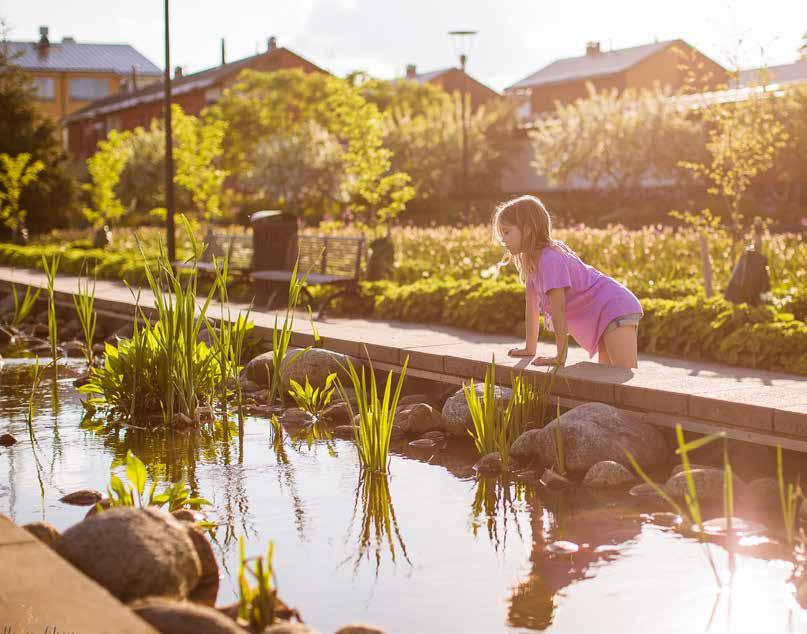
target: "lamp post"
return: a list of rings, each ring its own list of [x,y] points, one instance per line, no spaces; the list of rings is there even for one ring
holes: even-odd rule
[[[467,224],[470,220],[470,203],[468,193],[468,124],[466,110],[467,78],[466,70],[467,56],[470,51],[471,36],[477,35],[477,31],[464,30],[466,31],[452,31],[448,34],[453,37],[455,42],[455,48],[459,54],[462,77],[461,82],[461,115],[462,121],[461,150],[462,158],[461,193],[463,203],[462,207],[464,216],[463,220]]]
[[[175,244],[174,198],[173,175],[174,177],[173,154],[171,101],[170,52],[169,11],[169,0],[164,0],[165,63],[164,78],[164,117],[165,139],[165,189],[167,248],[168,256],[170,263],[176,261]]]

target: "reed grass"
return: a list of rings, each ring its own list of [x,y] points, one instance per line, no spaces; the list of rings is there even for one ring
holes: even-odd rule
[[[392,369],[388,374],[382,398],[380,398],[372,361],[368,361],[370,368],[368,373],[365,366],[361,366],[361,373],[357,371],[348,357],[346,366],[339,364],[348,375],[356,394],[359,424],[354,426],[354,437],[361,464],[365,469],[379,473],[387,473],[389,445],[397,407],[406,373],[409,359],[407,355],[400,373],[396,387],[392,391]],[[351,420],[355,419],[353,409],[341,380],[337,378],[336,385],[342,398],[347,404]]]
[[[97,316],[94,307],[96,287],[96,280],[93,279],[91,288],[88,278],[84,280],[84,286],[82,286],[82,276],[80,274],[77,285],[77,291],[72,297],[74,306],[83,334],[86,346],[85,354],[87,359],[88,365],[92,364],[93,354],[92,350],[95,333]]]
[[[274,622],[277,599],[276,579],[273,567],[274,543],[270,540],[265,557],[259,556],[248,559],[245,555],[245,540],[243,534],[239,539],[239,569],[238,573],[239,593],[239,602],[238,617],[246,622],[254,632],[261,632]],[[248,576],[255,582],[254,587]]]
[[[799,501],[804,497],[800,485],[792,483],[786,483],[784,477],[784,471],[782,450],[781,446],[777,445],[777,474],[780,502],[783,515],[784,528],[789,547],[793,550],[796,518],[798,513]]]
[[[22,323],[31,313],[41,292],[42,289],[36,289],[35,293],[30,285],[26,287],[25,295],[20,299],[16,285],[12,284],[12,296],[14,303],[14,309],[10,321],[5,325],[10,327],[15,331],[19,328]]]
[[[272,372],[268,373],[270,381],[268,402],[271,404],[283,396],[280,387],[282,383],[282,364],[288,349],[294,324],[295,312],[299,302],[299,296],[305,285],[307,274],[298,278],[299,256],[292,270],[286,309],[282,325],[278,329],[278,316],[275,316],[272,338],[273,362],[274,367]]]
[[[502,399],[496,397],[495,354],[486,371],[481,398],[477,392],[473,379],[469,380],[469,384],[463,387],[466,400],[472,420],[472,429],[468,431],[480,456],[498,451],[501,461],[502,467],[506,470],[509,464],[509,450],[512,440],[511,420],[515,406],[512,398],[507,407],[502,403]]]
[[[26,424],[34,458],[41,495],[44,503],[44,486],[41,475],[41,466],[36,451],[38,442],[36,438],[34,426],[34,419],[41,403],[42,399],[40,388],[43,374],[46,367],[39,364],[39,356],[36,356],[34,365],[31,390],[30,390],[26,406]]]

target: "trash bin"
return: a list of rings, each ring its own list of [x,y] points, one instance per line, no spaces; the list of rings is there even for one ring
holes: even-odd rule
[[[297,231],[298,225],[296,216],[277,210],[264,210],[253,213],[250,217],[253,234],[252,271],[273,270],[291,270],[296,259],[297,251]]]
[[[760,295],[769,292],[771,288],[767,257],[752,248],[748,248],[743,252],[734,268],[728,285],[725,291],[725,298],[734,303],[747,303],[755,306],[760,304],[761,300]]]

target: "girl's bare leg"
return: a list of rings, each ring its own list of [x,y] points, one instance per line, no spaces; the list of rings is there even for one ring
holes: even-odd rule
[[[598,363],[605,365],[611,365],[611,361],[603,338],[601,338],[598,347]]]
[[[616,367],[631,368],[638,368],[638,355],[637,351],[638,345],[638,328],[633,325],[625,325],[614,329],[604,335],[603,339],[606,350],[612,366]]]

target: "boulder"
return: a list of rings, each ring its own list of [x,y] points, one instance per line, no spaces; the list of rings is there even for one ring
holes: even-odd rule
[[[749,483],[745,490],[743,501],[755,508],[769,510],[780,509],[781,505],[778,480],[771,477],[764,477],[753,480]]]
[[[312,415],[308,412],[300,408],[294,407],[285,410],[280,417],[281,422],[285,425],[297,426],[309,424],[314,422]]]
[[[214,607],[219,588],[219,568],[211,545],[204,532],[192,523],[185,523],[185,528],[192,541],[201,565],[200,579],[189,595],[189,600]]]
[[[317,631],[302,623],[279,623],[266,627],[260,634],[318,634]]]
[[[291,387],[290,381],[293,380],[304,386],[307,378],[314,388],[323,388],[327,377],[330,373],[336,373],[346,385],[350,385],[350,380],[346,372],[341,369],[340,365],[347,367],[347,357],[342,354],[329,351],[319,348],[312,348],[305,350],[290,350],[286,354],[281,365],[282,384],[281,389],[283,394],[287,394]]]
[[[239,381],[239,385],[243,393],[250,394],[259,392],[263,390],[262,384],[256,382],[246,378],[242,377]]]
[[[724,470],[709,468],[703,469],[693,469],[689,472],[692,476],[699,501],[706,504],[722,503],[724,495]],[[668,479],[663,489],[672,497],[682,499],[689,492],[687,474],[683,470]],[[740,496],[744,495],[745,484],[737,476],[733,474],[734,496]]]
[[[440,431],[430,431],[425,433],[420,436],[424,439],[430,439],[438,443],[444,442],[446,439],[446,434]]]
[[[467,436],[467,431],[473,429],[473,422],[467,402],[464,388],[460,388],[450,397],[445,402],[442,409],[442,414],[446,424],[446,430],[453,435],[464,437]],[[496,400],[505,404],[509,399],[513,390],[501,386],[495,386],[494,393]],[[484,392],[484,384],[480,383],[474,383],[474,389],[481,399]]]
[[[420,449],[433,449],[438,444],[434,440],[426,438],[422,438],[411,441],[407,444],[412,447]]]
[[[61,347],[65,356],[73,358],[86,357],[86,347],[83,342],[75,340],[63,342]]]
[[[376,627],[364,624],[350,624],[340,628],[334,634],[385,634],[384,630]]]
[[[339,402],[332,403],[322,411],[320,418],[333,425],[340,425],[349,424],[353,420],[347,403],[341,401]]]
[[[340,425],[333,428],[332,433],[334,437],[339,438],[353,440],[355,436],[354,435],[354,429],[353,425],[349,424],[347,425]]]
[[[446,424],[441,414],[430,405],[423,403],[417,403],[397,408],[394,424],[400,431],[410,434],[421,434],[432,431],[442,431],[446,428]]]
[[[654,427],[639,420],[632,414],[602,403],[586,403],[568,411],[542,429],[525,432],[530,437],[517,439],[513,446],[515,456],[534,452],[544,464],[556,464],[555,438],[556,430],[559,424],[563,443],[565,467],[572,472],[586,471],[600,461],[615,461],[627,467],[631,465],[624,451],[629,451],[643,468],[653,468],[667,460],[669,453],[666,443],[661,435]]]
[[[245,630],[238,626],[236,622],[212,608],[185,602],[178,602],[158,597],[152,597],[131,602],[128,607],[139,617],[163,634],[244,634]]]
[[[605,488],[622,487],[634,483],[635,479],[634,475],[626,467],[619,463],[614,461],[602,461],[593,465],[587,472],[583,480],[583,486],[594,488]]]
[[[473,465],[473,469],[479,473],[487,475],[494,475],[502,472],[502,463],[501,458],[498,452],[492,452],[483,456]]]
[[[17,441],[15,437],[10,434],[5,433],[0,435],[0,446],[6,447],[14,445]]]
[[[424,393],[417,393],[419,394],[403,395],[401,396],[398,403],[398,407],[400,408],[411,405],[415,405],[421,403],[425,403],[435,407],[435,399]]]
[[[156,509],[113,508],[92,516],[67,529],[55,543],[56,551],[77,568],[100,584],[123,602],[151,596],[160,596],[185,599],[200,581],[202,565],[186,525],[166,512]]]
[[[60,535],[57,529],[51,525],[45,522],[33,522],[22,526],[22,528],[26,530],[40,541],[53,548],[53,545]]]
[[[242,377],[254,382],[265,387],[269,382],[271,373],[274,367],[273,356],[273,351],[268,351],[256,356],[247,363],[242,372]]]

